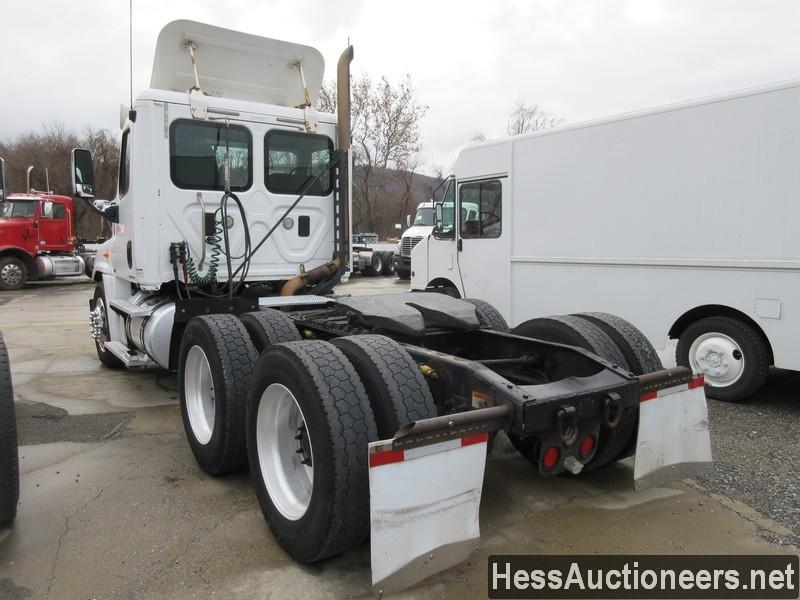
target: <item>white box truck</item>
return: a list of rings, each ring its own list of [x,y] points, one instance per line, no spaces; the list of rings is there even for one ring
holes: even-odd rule
[[[537,334],[553,322],[529,321],[539,315],[582,312],[590,306],[621,316],[638,325],[656,348],[665,348],[668,339],[677,340],[677,362],[704,373],[710,396],[732,401],[748,397],[763,384],[770,366],[800,370],[800,112],[800,81],[793,81],[468,146],[459,154],[433,233],[413,250],[412,290],[439,288],[453,295],[481,298],[493,304],[522,334]],[[464,207],[467,202],[480,204],[480,219],[474,219]],[[455,201],[461,209],[456,220]]]

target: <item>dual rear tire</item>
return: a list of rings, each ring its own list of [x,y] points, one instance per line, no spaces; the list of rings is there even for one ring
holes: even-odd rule
[[[19,497],[19,474],[18,445],[13,388],[8,355],[4,342],[0,336],[0,528],[5,528],[10,526],[16,516]]]
[[[317,340],[302,341],[293,322],[280,311],[268,310],[241,316],[221,315],[191,319],[184,332],[179,363],[181,408],[187,437],[200,467],[209,474],[217,475],[244,467],[248,463],[261,510],[278,543],[297,561],[308,563],[338,554],[359,545],[369,534],[368,442],[391,437],[405,423],[437,415],[430,390],[412,358],[397,342],[379,335],[341,337],[333,343]]]

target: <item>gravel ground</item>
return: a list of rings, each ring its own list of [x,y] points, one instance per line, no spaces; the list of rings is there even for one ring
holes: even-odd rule
[[[708,400],[714,462],[714,467],[697,481],[710,491],[747,504],[792,531],[794,535],[778,540],[773,534],[766,534],[774,541],[800,546],[800,484],[798,476],[800,455],[800,372],[774,371],[766,385],[756,396],[744,403],[733,404]]]

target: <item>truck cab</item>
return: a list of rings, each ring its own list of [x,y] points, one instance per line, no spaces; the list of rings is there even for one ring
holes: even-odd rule
[[[82,257],[75,255],[77,237],[75,238],[73,200],[66,196],[37,193],[8,195],[0,203],[0,289],[9,290],[22,288],[28,280],[47,279],[58,276],[84,274],[84,263]]]
[[[394,254],[395,270],[399,278],[406,280],[411,279],[411,256],[413,248],[422,240],[428,236],[433,228],[434,220],[434,201],[419,203],[412,221],[410,214],[407,218],[407,228],[403,233],[401,237],[398,251]]]

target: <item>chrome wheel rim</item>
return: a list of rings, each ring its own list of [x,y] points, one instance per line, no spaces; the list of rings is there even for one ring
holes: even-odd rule
[[[12,287],[18,286],[22,283],[24,276],[23,269],[18,264],[10,263],[3,266],[2,270],[0,270],[0,278],[7,286]]]
[[[193,433],[196,439],[200,444],[205,445],[210,441],[213,433],[215,421],[215,393],[213,379],[209,362],[204,352],[200,346],[194,345],[189,351],[186,358],[184,377],[184,389],[186,406],[189,422]]]
[[[295,397],[289,389],[279,383],[273,383],[266,388],[261,397],[257,413],[256,434],[257,451],[261,475],[272,503],[282,516],[289,520],[296,521],[303,517],[308,509],[313,491],[313,451],[302,411]]]
[[[697,337],[692,343],[689,350],[689,361],[692,369],[703,373],[706,383],[713,387],[726,387],[734,384],[742,377],[745,367],[745,357],[739,344],[731,337],[718,332],[710,332]]]

